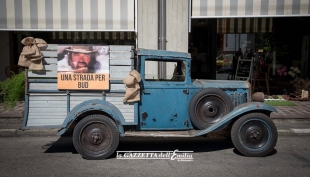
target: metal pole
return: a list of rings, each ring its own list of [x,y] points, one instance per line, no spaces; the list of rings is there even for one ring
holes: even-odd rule
[[[191,3],[192,5],[191,0],[188,0],[189,5],[188,8],[188,30],[189,34],[191,31]]]
[[[159,6],[158,13],[159,14],[158,21],[159,40],[159,44],[158,46],[159,50],[166,50],[166,1],[164,0],[159,0],[158,3],[158,8]],[[164,62],[159,62],[158,65],[159,72],[158,70],[159,75],[159,79],[167,78],[166,77],[166,65]]]

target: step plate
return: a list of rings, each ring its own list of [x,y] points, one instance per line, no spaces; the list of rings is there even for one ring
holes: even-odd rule
[[[189,133],[189,131],[138,131],[140,132],[132,131],[126,131],[124,136],[127,137],[191,137]]]

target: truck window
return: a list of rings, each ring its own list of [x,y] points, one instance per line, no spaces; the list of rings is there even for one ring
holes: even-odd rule
[[[181,82],[185,81],[186,69],[185,70],[186,65],[184,61],[180,60],[156,60],[146,60],[145,63],[145,80],[148,81],[164,81]],[[155,71],[150,68],[155,68],[154,65],[157,66],[158,66],[158,62],[164,62],[166,65],[166,75],[162,77],[164,78],[159,78],[159,75],[157,74],[157,70]]]

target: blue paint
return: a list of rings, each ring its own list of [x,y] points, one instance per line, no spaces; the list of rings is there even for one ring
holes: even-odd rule
[[[248,89],[249,87],[246,83],[245,81],[227,80],[197,80],[193,82],[193,85],[202,85],[204,89],[205,88],[213,88],[230,89]]]
[[[68,91],[67,93],[67,116],[69,114],[70,110],[70,95]]]
[[[139,55],[142,56],[150,56],[157,57],[174,58],[183,58],[189,60],[191,60],[191,55],[188,53],[178,52],[172,51],[160,50],[144,49],[138,49],[137,53],[138,57]]]
[[[27,125],[28,120],[29,106],[29,94],[27,94],[25,95],[24,110],[23,121],[22,125],[22,129],[25,129]]]
[[[128,125],[128,123],[126,123],[124,118],[122,114],[116,106],[106,101],[100,100],[89,100],[84,102],[83,102],[78,105],[71,110],[64,121],[62,125],[62,131],[58,133],[58,135],[62,135],[66,130],[79,115],[88,111],[97,110],[104,112],[110,115],[111,118],[115,120],[121,135],[122,136],[124,135],[124,131],[122,125]]]

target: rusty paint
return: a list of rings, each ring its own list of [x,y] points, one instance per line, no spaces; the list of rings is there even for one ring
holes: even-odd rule
[[[144,137],[190,137],[189,131],[126,131],[125,134],[126,138],[127,136]]]
[[[253,93],[251,92],[253,92],[251,86],[251,85],[248,81],[247,79],[245,82],[249,89],[249,101],[253,100],[252,99],[251,97]]]
[[[198,79],[196,79],[197,82],[201,84],[201,90],[203,87],[203,83]]]
[[[184,94],[188,94],[189,93],[188,89],[184,89],[183,92]]]
[[[149,115],[145,112],[143,112],[142,115],[142,119],[145,120],[146,120],[146,119],[148,116]]]
[[[256,108],[260,108],[260,105],[258,104],[256,104]]]

